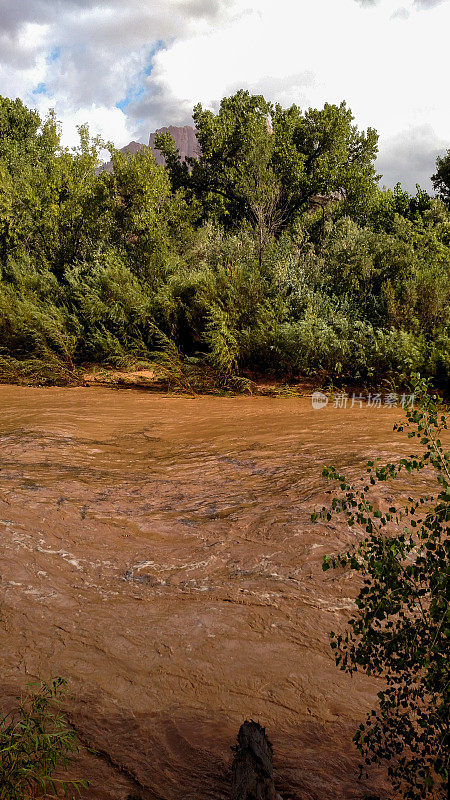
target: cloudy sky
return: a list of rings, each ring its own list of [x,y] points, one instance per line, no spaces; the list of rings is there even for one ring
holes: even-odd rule
[[[162,125],[190,123],[193,105],[199,101],[215,110],[221,97],[243,87],[286,105],[321,107],[326,102],[348,101],[359,127],[374,126],[380,134],[380,155],[377,166],[387,187],[399,180],[412,191],[416,182],[429,189],[436,156],[450,148],[450,113],[448,39],[450,28],[450,0],[0,0],[0,94],[19,98],[42,113],[53,107],[63,126],[64,143],[75,144],[77,124],[88,122],[92,133],[99,133],[120,147],[134,139],[147,142],[149,132]]]

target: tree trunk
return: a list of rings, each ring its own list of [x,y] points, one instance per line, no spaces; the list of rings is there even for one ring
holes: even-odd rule
[[[272,755],[273,751],[272,746],[266,735],[265,730],[259,724],[252,721],[245,721],[240,729],[237,737],[238,745],[232,748],[234,752],[234,760],[232,770],[232,779],[231,800],[281,800],[274,787]]]

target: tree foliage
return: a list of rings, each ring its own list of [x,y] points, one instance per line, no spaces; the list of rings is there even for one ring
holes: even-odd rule
[[[197,105],[194,114],[201,151],[199,160],[181,161],[170,136],[157,139],[166,157],[166,168],[157,165],[148,149],[126,156],[109,145],[113,170],[98,172],[102,143],[81,126],[79,145],[70,150],[61,146],[59,128],[52,114],[44,120],[17,100],[0,100],[0,378],[10,381],[70,382],[78,380],[80,364],[93,362],[119,367],[151,363],[162,341],[190,367],[216,374],[218,387],[256,373],[289,379],[314,374],[321,381],[371,383],[385,379],[403,384],[417,369],[445,388],[450,379],[450,211],[420,189],[412,197],[398,185],[393,191],[378,189],[373,167],[378,137],[374,131],[359,132],[346,104],[302,111],[295,106],[286,109],[243,91],[223,100],[217,115]]]
[[[203,204],[205,216],[213,214],[222,224],[234,227],[245,220],[258,229],[260,235],[277,234],[291,222],[299,212],[306,209],[312,197],[318,194],[326,195],[338,190],[352,200],[372,189],[375,179],[374,161],[377,151],[377,134],[372,128],[361,134],[353,123],[352,113],[343,102],[340,106],[326,104],[322,110],[310,109],[303,113],[295,104],[288,109],[271,104],[260,95],[251,95],[240,89],[234,96],[223,99],[217,115],[197,104],[193,114],[200,150],[199,158],[190,158],[187,165],[182,165],[167,134],[157,138],[156,144],[165,156],[174,187],[183,186]]]
[[[421,380],[415,388],[421,403],[407,410],[407,424],[395,426],[398,431],[406,430],[408,437],[416,439],[420,452],[383,465],[376,461],[368,461],[365,476],[357,483],[351,483],[333,467],[324,469],[324,476],[340,483],[340,491],[333,499],[331,507],[312,517],[330,520],[336,514],[342,515],[349,526],[365,533],[367,537],[351,551],[324,560],[323,568],[338,567],[360,573],[362,581],[354,612],[345,632],[331,633],[331,646],[341,669],[351,674],[358,669],[384,679],[384,687],[378,694],[379,704],[359,727],[354,739],[364,758],[363,770],[370,764],[387,762],[389,776],[395,790],[408,800],[447,797],[450,743],[449,716],[449,661],[448,657],[450,573],[450,452],[446,451],[442,438],[447,430],[447,416],[440,408],[438,396],[428,394],[426,382]],[[386,503],[380,496],[380,484],[400,478],[404,472],[408,477],[410,496]],[[423,480],[430,492],[423,495]],[[415,484],[411,481],[415,474],[419,477]]]
[[[446,155],[438,157],[436,161],[436,172],[432,177],[433,185],[439,196],[449,207],[450,205],[450,150],[448,150]]]

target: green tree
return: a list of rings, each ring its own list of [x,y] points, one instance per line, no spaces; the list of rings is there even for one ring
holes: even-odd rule
[[[29,244],[34,243],[35,221],[33,217],[33,192],[29,183],[40,168],[49,169],[59,144],[59,138],[54,117],[50,115],[46,121],[42,122],[37,112],[27,109],[19,99],[13,101],[0,96],[0,256],[2,264],[6,263],[9,254],[14,251],[26,238]]]
[[[370,205],[361,221],[364,225],[370,222],[371,227],[391,233],[396,215],[400,216],[413,222],[418,221],[431,206],[433,198],[416,183],[416,195],[411,195],[402,188],[400,181],[392,189],[377,189],[372,195]]]
[[[46,264],[60,280],[67,266],[86,255],[101,236],[104,211],[103,184],[97,179],[95,170],[99,163],[100,141],[90,140],[88,129],[84,126],[79,127],[80,145],[72,150],[61,147],[59,127],[52,113],[43,122],[37,113],[28,109],[19,100],[11,101],[0,97],[0,130],[2,134],[0,145],[0,257],[3,266],[7,266],[9,259],[22,253],[33,254],[40,263]]]
[[[447,797],[450,744],[449,731],[449,686],[450,670],[448,657],[450,572],[450,452],[445,451],[441,436],[447,429],[446,414],[439,410],[439,398],[427,394],[427,384],[422,380],[416,387],[421,404],[407,411],[407,424],[395,427],[400,431],[407,429],[409,438],[416,437],[422,447],[420,453],[383,465],[369,460],[366,467],[367,476],[357,483],[351,483],[333,467],[324,469],[324,476],[340,483],[340,491],[333,499],[331,507],[313,515],[312,519],[331,519],[334,514],[342,514],[348,525],[366,533],[366,538],[353,550],[333,558],[325,557],[323,568],[339,567],[360,572],[362,584],[356,600],[356,610],[345,633],[331,633],[331,644],[341,669],[351,674],[358,669],[385,679],[385,687],[378,693],[379,704],[359,727],[354,739],[364,758],[361,770],[374,763],[388,762],[388,774],[395,790],[409,800]],[[379,485],[404,473],[418,476],[417,494],[394,506],[380,499]],[[418,486],[425,478],[436,481],[429,494],[422,496]],[[379,487],[375,499],[370,494]]]
[[[141,279],[157,282],[161,279],[172,256],[189,241],[192,234],[192,222],[196,214],[195,204],[188,206],[181,191],[173,192],[166,171],[157,165],[150,150],[142,150],[131,156],[111,148],[113,167],[111,175],[105,172],[101,177],[106,190],[109,213],[108,240],[127,255],[132,269]]]
[[[197,104],[193,114],[201,155],[183,165],[168,135],[158,137],[156,143],[166,159],[167,166],[174,187],[182,186],[201,201],[205,216],[214,215],[221,223],[232,227],[246,221],[257,231],[260,247],[264,247],[266,238],[278,234],[302,211],[308,208],[312,197],[318,194],[329,195],[336,191],[338,197],[346,197],[350,203],[373,189],[376,177],[373,164],[377,151],[377,135],[373,128],[362,134],[353,123],[352,113],[343,102],[340,106],[326,104],[322,110],[310,109],[303,113],[294,105],[287,109],[271,104],[260,95],[250,95],[247,91],[241,90],[231,97],[223,99],[217,115]]]
[[[439,156],[436,161],[436,172],[431,178],[433,185],[439,196],[446,204],[450,206],[450,148],[445,155],[441,157]]]
[[[28,214],[35,227],[35,239],[50,269],[59,279],[63,278],[67,269],[77,262],[87,257],[105,236],[107,217],[106,195],[104,185],[97,177],[96,170],[99,164],[99,153],[104,144],[98,139],[91,140],[87,126],[79,126],[79,145],[71,150],[58,146],[49,164],[37,164],[28,178],[29,184]]]

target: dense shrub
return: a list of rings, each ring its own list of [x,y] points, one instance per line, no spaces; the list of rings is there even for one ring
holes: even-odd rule
[[[228,121],[221,133],[227,136],[235,103],[247,110],[256,138],[250,140],[240,124],[236,130],[248,174],[242,184],[233,164],[205,161],[205,175],[194,169],[190,179],[183,167],[173,162],[168,174],[145,150],[130,158],[112,150],[113,172],[96,174],[101,143],[90,140],[86,128],[80,128],[80,146],[72,152],[61,147],[54,117],[43,122],[19,102],[0,101],[0,121],[5,132],[0,152],[0,377],[10,381],[20,374],[33,380],[47,363],[41,380],[73,380],[78,365],[93,361],[118,366],[151,360],[161,344],[206,370],[215,370],[220,382],[243,371],[287,378],[317,373],[330,379],[374,383],[385,378],[403,384],[414,369],[433,378],[443,388],[450,380],[450,212],[443,204],[420,191],[412,198],[398,186],[393,192],[377,189],[369,163],[376,138],[371,134],[362,174],[349,177],[348,197],[319,208],[304,199],[286,223],[282,216],[281,150],[284,126],[289,121],[289,180],[294,182],[285,198],[296,199],[302,185],[307,194],[320,190],[320,175],[304,173],[293,148],[312,146],[305,138],[305,121],[297,108],[287,113],[277,108],[278,129],[275,152],[265,149],[266,126],[261,124],[261,100],[240,93],[221,110]],[[340,155],[327,177],[334,180],[350,134],[348,109],[327,106],[324,112],[307,115],[317,132],[336,120],[342,137],[334,156]],[[220,200],[220,192],[232,191],[236,181],[246,205]],[[250,160],[259,154],[271,159],[263,170]],[[194,184],[206,178],[210,170],[214,190]],[[199,115],[202,124],[216,126],[212,117]],[[291,142],[291,122],[299,131]],[[278,182],[274,196],[269,181]]]

